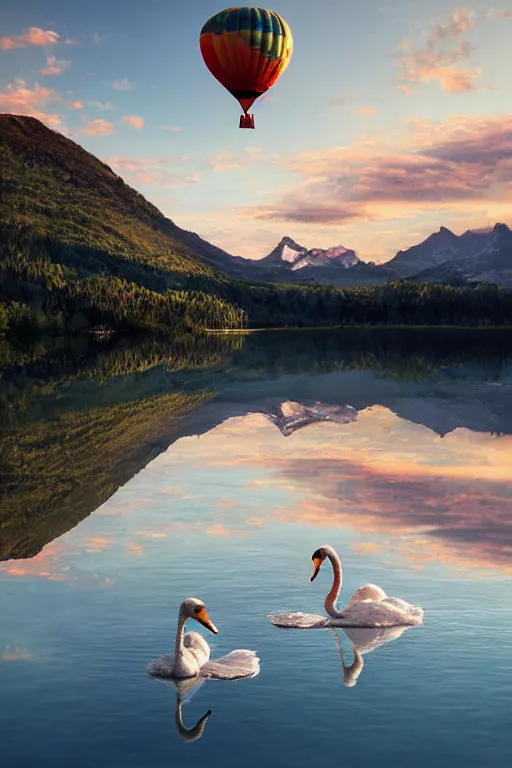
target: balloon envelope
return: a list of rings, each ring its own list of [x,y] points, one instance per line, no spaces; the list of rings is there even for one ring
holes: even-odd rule
[[[205,23],[200,34],[200,49],[206,65],[212,74],[239,102],[245,113],[249,110],[254,101],[271,87],[288,66],[293,50],[293,41],[289,27],[280,15],[267,9],[255,7],[237,7],[224,10],[216,14]]]

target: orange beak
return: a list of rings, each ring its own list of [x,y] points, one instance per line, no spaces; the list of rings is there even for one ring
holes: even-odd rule
[[[311,577],[311,583],[315,579],[319,572],[323,561],[322,560],[321,558],[314,558],[313,561],[314,568]]]
[[[195,614],[195,618],[204,626],[210,631],[214,634],[218,634],[218,630],[209,618],[205,608],[202,608],[199,613]]]

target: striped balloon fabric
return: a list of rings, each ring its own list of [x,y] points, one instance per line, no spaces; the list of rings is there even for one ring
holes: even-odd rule
[[[280,15],[270,10],[254,7],[236,7],[221,11],[208,20],[203,27],[200,36],[200,49],[206,65],[211,73],[239,102],[245,114],[241,119],[241,127],[255,127],[252,119],[252,125],[242,125],[243,121],[253,117],[247,114],[254,101],[271,87],[288,66],[293,50],[293,39],[288,25]]]

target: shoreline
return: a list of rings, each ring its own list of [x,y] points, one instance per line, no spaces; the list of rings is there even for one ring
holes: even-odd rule
[[[497,325],[493,326],[483,325],[476,326],[466,325],[400,325],[385,324],[381,325],[350,325],[322,326],[289,326],[235,329],[202,329],[202,332],[212,334],[230,334],[247,335],[252,333],[294,331],[292,332],[355,330],[382,330],[386,329],[395,330],[403,330],[407,329],[416,330],[448,330],[481,331],[512,331],[512,325]]]

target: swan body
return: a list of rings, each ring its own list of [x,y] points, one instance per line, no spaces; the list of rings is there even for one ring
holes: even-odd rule
[[[230,680],[256,676],[260,672],[259,661],[255,651],[243,649],[236,650],[214,661],[210,661],[210,647],[203,637],[199,633],[192,631],[185,633],[185,625],[188,618],[193,618],[216,635],[218,631],[209,618],[204,603],[196,598],[189,598],[181,604],[179,613],[174,654],[166,654],[149,663],[147,670],[151,676],[181,681],[199,677],[210,679]]]
[[[314,570],[310,581],[315,579],[323,562],[328,558],[332,564],[334,577],[332,587],[325,600],[324,607],[329,617],[299,612],[270,614],[269,618],[274,625],[282,627],[297,628],[365,627],[369,628],[379,628],[403,626],[415,626],[423,623],[424,610],[420,607],[412,605],[400,598],[390,597],[377,585],[367,584],[357,589],[344,609],[340,611],[336,606],[339,593],[341,589],[341,562],[335,550],[328,545],[324,545],[313,553]]]

